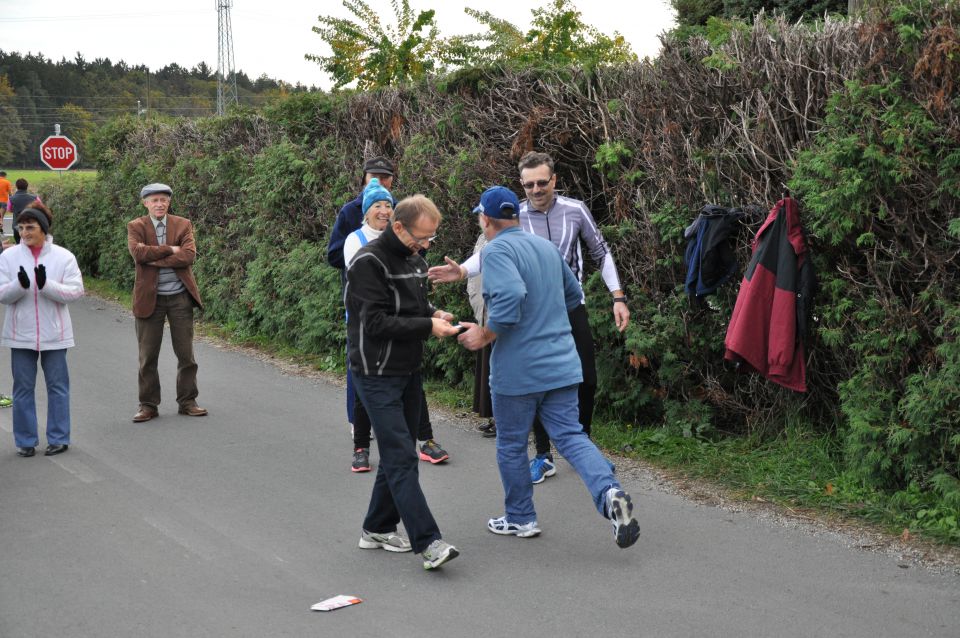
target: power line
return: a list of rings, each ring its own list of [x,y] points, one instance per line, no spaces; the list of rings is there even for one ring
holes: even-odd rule
[[[202,12],[197,11],[170,11],[166,12],[113,13],[107,14],[88,14],[70,15],[36,16],[0,17],[0,23],[56,22],[67,21],[117,19],[135,18],[158,17],[171,17],[187,15],[197,15]]]

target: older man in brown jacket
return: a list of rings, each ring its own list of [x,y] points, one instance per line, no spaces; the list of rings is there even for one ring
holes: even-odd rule
[[[203,307],[192,270],[196,252],[192,223],[188,219],[168,213],[173,190],[165,184],[153,183],[141,189],[141,199],[149,214],[128,222],[128,249],[135,262],[136,274],[133,296],[133,306],[139,350],[139,409],[133,418],[133,422],[144,422],[157,417],[160,400],[160,384],[157,366],[165,319],[169,322],[172,343],[178,362],[177,385],[177,401],[180,415],[205,416],[208,410],[197,406],[197,367],[193,352],[193,307]]]

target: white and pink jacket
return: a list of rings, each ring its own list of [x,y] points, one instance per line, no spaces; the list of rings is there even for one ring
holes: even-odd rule
[[[0,253],[0,303],[6,305],[3,327],[0,336],[0,346],[41,351],[62,349],[74,346],[74,337],[70,315],[66,305],[83,296],[84,290],[82,277],[75,257],[71,252],[52,243],[52,237],[48,236],[39,256],[35,258],[29,247],[21,243]],[[34,268],[42,263],[48,275],[43,290],[37,290]],[[31,286],[25,289],[21,285],[17,276],[21,265],[28,274]]]

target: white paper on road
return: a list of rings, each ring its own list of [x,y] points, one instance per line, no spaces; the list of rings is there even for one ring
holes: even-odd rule
[[[319,602],[311,606],[311,610],[318,611],[331,611],[340,608],[361,603],[364,601],[355,596],[343,595],[339,595]]]

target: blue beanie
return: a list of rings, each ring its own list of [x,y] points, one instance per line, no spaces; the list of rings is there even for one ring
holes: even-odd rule
[[[362,212],[365,216],[371,206],[378,201],[386,201],[393,205],[394,199],[388,190],[381,185],[378,178],[372,178],[368,184],[364,189],[362,197]]]

